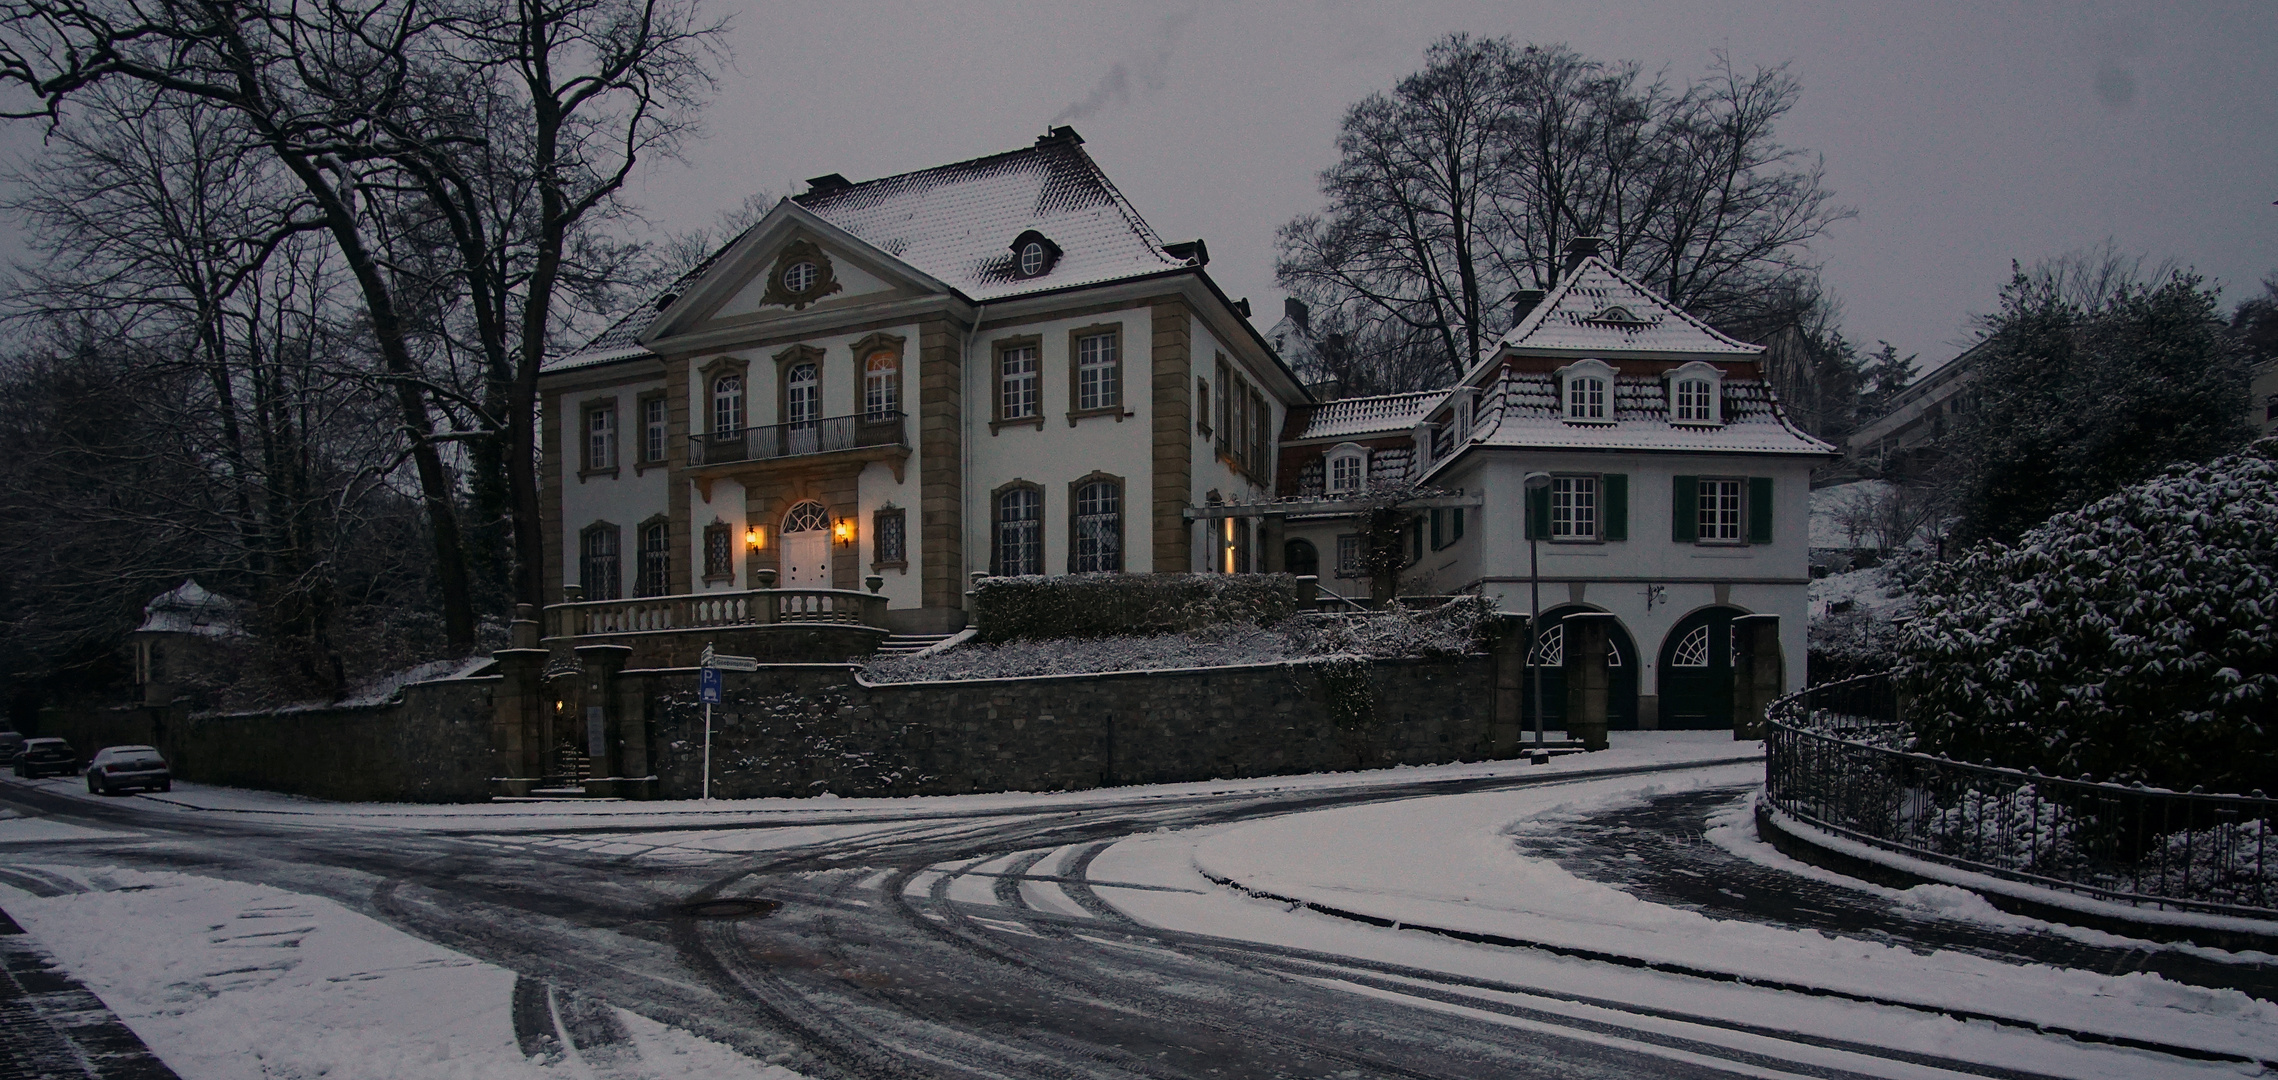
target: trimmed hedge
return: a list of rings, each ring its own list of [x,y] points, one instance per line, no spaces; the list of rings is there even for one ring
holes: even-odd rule
[[[1301,611],[1298,582],[1294,575],[1160,574],[1099,574],[982,578],[976,586],[974,614],[978,640],[992,643],[1016,640],[1177,633],[1234,625],[1268,626]]]

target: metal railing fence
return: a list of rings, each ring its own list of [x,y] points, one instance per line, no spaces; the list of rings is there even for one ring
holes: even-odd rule
[[[1811,826],[1905,855],[2120,903],[2264,919],[2278,917],[2278,853],[2270,842],[2278,801],[2262,794],[2223,795],[2068,779],[1995,766],[1970,764],[1907,750],[1895,689],[1886,675],[1870,675],[1804,691],[1775,703],[1768,722],[1766,796],[1772,807]]]
[[[691,435],[690,466],[697,466],[772,459],[867,448],[908,445],[903,414],[898,412],[876,416],[862,415],[836,416],[794,423],[749,427],[732,431]]]

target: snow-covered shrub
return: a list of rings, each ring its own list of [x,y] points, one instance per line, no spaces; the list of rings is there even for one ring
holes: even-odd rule
[[[976,587],[974,617],[980,639],[987,642],[1186,632],[1231,625],[1262,626],[1278,622],[1300,611],[1297,580],[1293,575],[1161,574],[1101,574],[982,578]]]
[[[864,673],[871,682],[962,680],[1313,661],[1331,657],[1364,660],[1458,655],[1475,651],[1492,604],[1470,597],[1422,613],[1401,609],[1364,615],[1288,619],[1269,627],[1235,624],[1214,626],[1191,633],[1099,636],[970,644],[920,655],[873,658]]]
[[[2241,453],[2200,466],[2182,467],[2029,530],[2014,548],[1992,543],[1924,575],[1916,616],[1900,632],[1898,677],[1914,695],[1909,714],[1926,752],[2059,774],[2229,792],[2267,787],[2278,772],[2278,470],[2278,440],[2263,440]]]

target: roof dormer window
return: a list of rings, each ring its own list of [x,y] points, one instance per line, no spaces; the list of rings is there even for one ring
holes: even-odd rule
[[[1721,371],[1710,364],[1694,361],[1671,371],[1668,376],[1669,410],[1670,422],[1677,425],[1712,426],[1721,424]]]
[[[1014,276],[1025,279],[1042,276],[1054,266],[1062,250],[1050,239],[1037,230],[1031,229],[1023,232],[1016,238],[1010,247],[1014,255],[1012,268]]]
[[[1367,472],[1367,452],[1355,443],[1342,443],[1331,449],[1325,459],[1325,492],[1331,496],[1357,494],[1365,487]]]
[[[1616,370],[1599,359],[1585,359],[1558,370],[1563,419],[1569,422],[1592,423],[1612,423],[1615,418],[1614,390]]]

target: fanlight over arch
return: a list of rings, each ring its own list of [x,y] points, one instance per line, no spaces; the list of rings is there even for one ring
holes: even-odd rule
[[[829,515],[820,502],[806,501],[793,506],[784,516],[782,531],[788,533],[824,530],[829,527]]]

